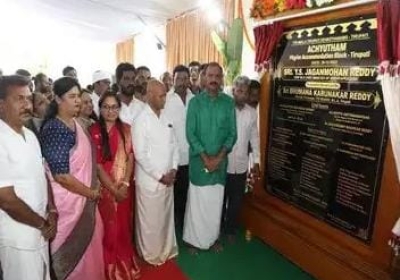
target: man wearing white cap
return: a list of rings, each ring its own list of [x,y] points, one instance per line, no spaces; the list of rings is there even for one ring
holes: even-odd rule
[[[111,80],[111,76],[110,74],[106,72],[101,70],[98,70],[93,73],[93,77],[92,81],[94,90],[91,96],[93,104],[93,109],[97,116],[99,116],[99,105],[98,103],[100,98],[106,91],[110,89]]]

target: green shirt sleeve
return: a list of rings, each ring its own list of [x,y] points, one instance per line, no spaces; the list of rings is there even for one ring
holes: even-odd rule
[[[227,149],[227,153],[231,152],[231,151],[233,147],[236,142],[237,138],[236,116],[236,115],[234,102],[230,100],[229,113],[228,120],[228,124],[229,128],[228,131],[228,135],[225,142],[223,146]]]
[[[188,142],[190,146],[192,156],[193,155],[198,155],[204,152],[206,150],[205,149],[201,143],[199,138],[197,134],[198,132],[197,126],[198,110],[197,101],[199,100],[193,99],[189,104],[186,120],[186,137]]]

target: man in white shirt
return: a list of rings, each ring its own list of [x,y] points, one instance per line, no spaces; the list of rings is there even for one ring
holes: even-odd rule
[[[160,80],[162,81],[166,88],[167,92],[167,93],[172,89],[173,85],[173,76],[167,71],[165,72],[161,75]]]
[[[160,82],[154,79],[149,81],[147,88],[148,103],[138,117],[132,129],[132,138],[136,161],[135,177],[136,181],[136,215],[135,220],[136,244],[140,254],[146,262],[155,265],[160,265],[179,254],[175,235],[174,220],[174,208],[173,187],[179,159],[178,147],[173,130],[173,123],[165,115],[162,110],[165,104],[166,94],[165,86]]]
[[[136,73],[135,68],[132,64],[128,63],[122,63],[117,66],[116,71],[116,75],[117,83],[119,87],[119,91],[118,95],[121,101],[121,107],[119,116],[122,121],[130,125],[133,125],[136,119],[143,109],[145,104],[134,96],[135,92],[135,83]]]
[[[151,73],[150,69],[146,66],[140,66],[136,69],[135,88],[135,97],[139,100],[146,102],[146,99],[145,94],[146,96],[147,83],[151,77]]]
[[[250,81],[248,77],[244,76],[239,76],[234,80],[233,95],[235,103],[237,131],[237,140],[232,150],[228,155],[228,160],[227,179],[225,189],[224,206],[222,219],[222,229],[230,241],[234,241],[234,236],[238,227],[237,222],[238,216],[245,190],[247,176],[247,172],[249,167],[249,142],[251,146],[254,162],[250,163],[255,177],[259,177],[259,161],[260,155],[259,150],[259,136],[257,122],[257,113],[255,109],[246,104],[249,94],[249,89]]]
[[[111,76],[110,74],[106,72],[101,70],[98,70],[93,73],[92,79],[93,89],[93,94],[92,92],[91,97],[93,104],[93,109],[98,118],[99,116],[99,102],[100,98],[104,93],[110,89],[111,80]]]
[[[29,116],[28,108],[30,91],[28,86],[30,81],[24,77],[16,75],[0,77],[0,207],[0,260],[5,280],[13,279],[50,280],[49,269],[49,256],[48,239],[53,238],[56,232],[56,211],[48,194],[48,187],[39,143],[33,132],[23,126],[24,123]]]
[[[189,161],[189,145],[186,138],[186,113],[190,101],[194,96],[188,87],[190,82],[189,78],[190,74],[189,69],[183,65],[179,65],[174,68],[173,74],[174,84],[167,96],[164,112],[174,124],[173,128],[179,147],[179,164],[174,189],[174,197],[175,219],[176,225],[179,230],[183,229],[184,216],[186,204],[189,181],[188,167]]]
[[[249,89],[249,96],[247,102],[247,104],[254,108],[255,109],[257,109],[259,103],[261,86],[259,82],[255,80],[251,80],[250,82]]]

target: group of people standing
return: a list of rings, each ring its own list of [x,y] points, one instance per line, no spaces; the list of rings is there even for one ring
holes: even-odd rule
[[[219,240],[221,230],[232,238],[237,228],[237,219],[249,168],[249,148],[254,159],[250,167],[255,178],[259,176],[259,146],[256,110],[249,105],[251,81],[243,76],[236,78],[233,90],[233,98],[223,92],[223,69],[215,62],[202,67],[198,64],[176,66],[169,78],[165,73],[160,81],[151,77],[150,70],[145,67],[136,69],[131,63],[121,63],[116,70],[117,90],[111,91],[111,75],[97,70],[93,75],[93,91],[86,91],[81,88],[73,68],[53,83],[50,95],[32,94],[31,80],[22,74],[0,77],[0,225],[0,260],[4,279],[67,279],[71,280],[90,279],[140,279],[142,260],[151,265],[161,265],[178,254],[175,229],[183,232],[183,240],[192,253],[213,247],[217,252],[223,248]]]

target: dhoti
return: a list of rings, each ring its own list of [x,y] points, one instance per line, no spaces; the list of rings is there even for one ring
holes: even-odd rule
[[[0,248],[0,258],[3,274],[3,279],[6,280],[13,279],[46,280],[50,280],[49,265],[49,250],[48,245],[46,245],[40,249],[34,250],[24,250],[18,249],[11,247],[4,247]]]
[[[154,265],[161,265],[178,254],[178,250],[175,233],[174,214],[174,204],[173,187],[168,187],[160,185],[155,189],[148,189],[137,184],[136,189],[136,212],[135,223],[136,243],[139,253],[143,258],[147,262]]]
[[[185,214],[184,228],[183,233],[183,240],[187,243],[197,248],[207,250],[216,242],[219,237],[222,210],[224,195],[224,186],[219,184],[207,186],[197,186],[190,183],[189,188]]]

